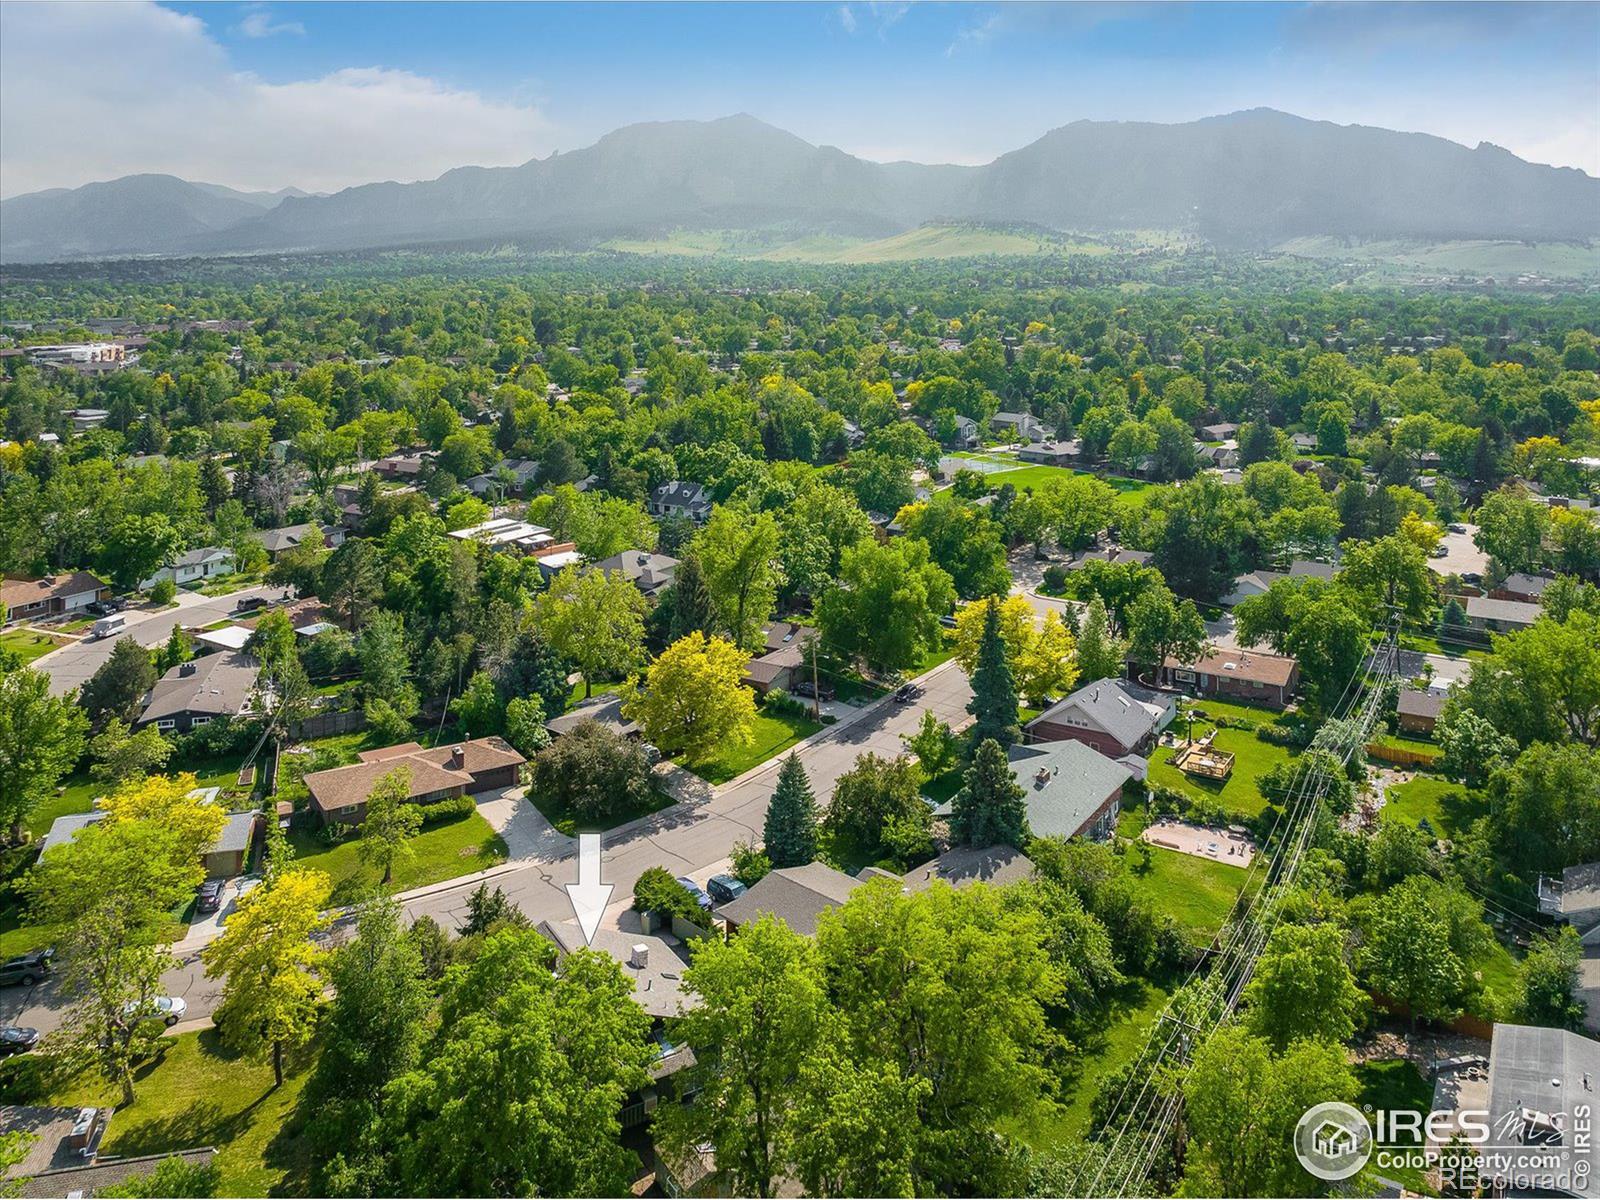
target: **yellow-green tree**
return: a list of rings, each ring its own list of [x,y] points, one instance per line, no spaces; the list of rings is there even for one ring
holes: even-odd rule
[[[694,632],[670,645],[649,667],[642,688],[630,683],[624,694],[623,713],[640,725],[646,737],[667,752],[696,762],[724,743],[747,743],[755,715],[754,694],[742,681],[750,656],[726,639]]]
[[[244,1053],[271,1055],[276,1083],[282,1085],[284,1049],[305,1043],[313,1032],[323,986],[321,970],[327,954],[314,939],[330,923],[323,911],[332,890],[328,875],[305,867],[282,871],[271,884],[258,887],[242,895],[221,936],[202,951],[207,977],[224,979],[222,1001],[215,1018],[227,1044]]]
[[[131,782],[115,790],[101,802],[111,821],[145,821],[175,835],[178,859],[194,864],[216,841],[229,819],[224,806],[206,801],[199,793],[196,777],[189,772],[174,776],[151,776]]]
[[[998,602],[1000,633],[1019,693],[1035,705],[1069,691],[1079,676],[1076,655],[1076,640],[1055,611],[1048,613],[1042,627],[1037,623],[1035,611],[1026,597],[1014,594]],[[956,612],[956,658],[969,675],[976,669],[988,601],[978,600],[964,606]]]
[[[533,623],[559,653],[577,664],[584,678],[586,697],[591,694],[593,678],[600,673],[624,673],[637,667],[643,656],[645,599],[640,591],[620,574],[568,566],[555,576],[547,590],[534,599]]]

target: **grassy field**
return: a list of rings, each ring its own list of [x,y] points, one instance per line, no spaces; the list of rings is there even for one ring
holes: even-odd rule
[[[1152,845],[1149,870],[1140,871],[1138,851],[1130,851],[1126,859],[1128,872],[1136,893],[1142,895],[1157,911],[1170,914],[1192,941],[1198,944],[1207,944],[1226,920],[1247,878],[1244,868],[1180,853]]]
[[[13,652],[21,658],[23,665],[27,665],[38,658],[67,643],[68,639],[60,638],[32,629],[16,629],[0,634],[0,650]]]
[[[827,234],[797,234],[781,230],[759,231],[677,230],[657,238],[621,238],[602,243],[605,249],[644,255],[679,255],[699,257],[718,255],[785,262],[868,264],[943,259],[1009,257],[1061,254],[1102,255],[1110,252],[1110,247],[1097,241],[1028,230],[962,224],[952,225],[930,224],[882,239],[866,240]]]
[[[1455,837],[1488,809],[1482,794],[1474,795],[1462,786],[1436,776],[1418,775],[1412,780],[1388,789],[1384,806],[1380,811],[1381,819],[1399,821],[1414,827],[1425,818],[1439,837]]]
[[[569,836],[575,836],[581,832],[596,832],[608,830],[671,806],[674,802],[671,797],[660,791],[654,791],[650,802],[627,809],[602,822],[580,819],[563,806],[550,798],[534,795],[530,789],[529,800],[558,831]]]
[[[1435,242],[1396,240],[1356,242],[1329,236],[1295,238],[1276,247],[1277,252],[1304,258],[1332,258],[1340,261],[1370,264],[1374,273],[1386,277],[1425,274],[1513,275],[1527,273],[1556,277],[1579,277],[1600,274],[1600,245],[1555,242],[1533,243],[1506,241],[1466,240]]]
[[[1354,1070],[1360,1089],[1357,1103],[1371,1111],[1379,1109],[1391,1110],[1406,1109],[1426,1113],[1432,1110],[1433,1090],[1413,1064],[1405,1059],[1374,1060],[1357,1065]],[[1423,1171],[1390,1165],[1383,1168],[1379,1173],[1404,1184],[1414,1192],[1424,1188]],[[1421,1149],[1422,1141],[1418,1140],[1407,1144]]]
[[[996,472],[986,477],[986,481],[994,487],[1009,483],[1019,490],[1035,488],[1053,478],[1076,476],[1100,479],[1112,487],[1122,500],[1140,505],[1154,485],[1143,481],[1054,466],[1033,464]]]
[[[297,1121],[292,1119],[315,1060],[316,1044],[288,1056],[285,1084],[275,1089],[271,1064],[241,1056],[223,1046],[215,1029],[163,1038],[158,1055],[137,1070],[135,1102],[117,1110],[101,1150],[107,1156],[143,1156],[207,1145],[217,1148],[218,1196],[306,1195],[309,1190],[310,1152]],[[113,1104],[121,1093],[90,1072],[57,1085],[45,1102],[72,1106]]]
[[[1035,1145],[1041,1148],[1059,1144],[1062,1140],[1081,1137],[1087,1132],[1092,1102],[1104,1079],[1112,1075],[1140,1053],[1149,1029],[1168,999],[1168,992],[1143,980],[1133,979],[1124,986],[1110,1003],[1107,1023],[1098,1034],[1086,1040],[1076,1069],[1063,1084],[1057,1119],[1048,1130],[1037,1131]]]
[[[474,813],[456,820],[438,823],[421,831],[411,842],[412,856],[395,865],[390,891],[399,891],[431,884],[489,868],[505,861],[507,854],[506,844],[481,815]],[[319,834],[296,829],[288,836],[299,863],[327,873],[334,883],[332,902],[336,905],[350,904],[378,888],[381,873],[361,862],[359,837],[350,837],[330,846]]]
[[[1215,801],[1231,813],[1247,817],[1258,813],[1267,805],[1256,784],[1262,776],[1293,757],[1289,749],[1263,741],[1251,730],[1229,728],[1218,731],[1214,745],[1235,755],[1232,774],[1225,782],[1187,776],[1171,764],[1173,749],[1158,748],[1151,757],[1149,783],[1175,788],[1193,797]],[[1276,713],[1218,701],[1204,700],[1194,706],[1207,714],[1247,719],[1262,724],[1273,723]],[[1197,738],[1214,727],[1212,723],[1196,719],[1193,732]],[[1172,724],[1172,731],[1182,737],[1188,728],[1182,713]]]
[[[715,755],[697,762],[686,762],[680,765],[714,785],[726,782],[781,753],[797,742],[823,728],[805,716],[769,714],[758,710],[749,741],[742,745],[726,745]]]

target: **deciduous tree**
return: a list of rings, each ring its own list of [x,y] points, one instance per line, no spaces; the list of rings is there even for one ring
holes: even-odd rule
[[[40,670],[26,669],[0,674],[0,827],[6,828],[12,841],[19,840],[26,820],[43,800],[53,795],[59,780],[69,773],[82,753],[89,720],[70,698],[51,696],[49,677]]]
[[[755,717],[754,694],[742,681],[750,656],[723,637],[708,638],[696,632],[670,645],[647,669],[642,688],[624,688],[623,710],[630,719],[638,722],[646,737],[664,750],[694,763],[708,757],[718,746],[747,742]]]
[[[361,828],[360,851],[363,861],[382,870],[381,886],[391,883],[393,869],[396,863],[409,860],[414,851],[410,841],[421,827],[421,814],[417,806],[409,801],[411,774],[409,767],[401,765],[386,773],[375,783],[366,800],[366,814]]]

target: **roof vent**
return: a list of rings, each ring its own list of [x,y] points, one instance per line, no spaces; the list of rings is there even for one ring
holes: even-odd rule
[[[649,963],[649,948],[647,944],[641,943],[632,946],[630,956],[630,965],[637,969],[645,969]]]

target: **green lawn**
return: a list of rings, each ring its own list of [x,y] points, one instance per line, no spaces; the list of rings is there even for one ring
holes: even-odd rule
[[[1407,1109],[1426,1113],[1432,1110],[1433,1090],[1413,1064],[1406,1059],[1387,1059],[1358,1064],[1354,1070],[1360,1089],[1358,1103],[1369,1111]],[[1391,1164],[1380,1167],[1375,1161],[1368,1171],[1398,1181],[1414,1191],[1426,1191],[1422,1170]],[[1424,1140],[1419,1138],[1404,1145],[1421,1149]]]
[[[1142,504],[1153,485],[1147,482],[1116,476],[1108,476],[1070,468],[1033,464],[986,475],[986,482],[995,488],[1008,482],[1019,490],[1035,488],[1051,479],[1075,476],[1101,479],[1124,499],[1135,504]]]
[[[1257,787],[1257,780],[1277,766],[1293,758],[1290,749],[1261,740],[1253,730],[1230,728],[1219,730],[1214,745],[1235,755],[1233,770],[1226,782],[1188,776],[1171,765],[1172,748],[1160,748],[1152,755],[1148,783],[1177,789],[1195,798],[1215,801],[1231,813],[1244,817],[1254,816],[1267,806]],[[1195,707],[1208,714],[1247,719],[1263,725],[1273,723],[1276,713],[1210,700],[1198,702]],[[1181,712],[1171,727],[1174,735],[1186,736],[1187,722]],[[1196,719],[1193,729],[1197,738],[1214,727],[1213,723]]]
[[[1107,1022],[1099,1033],[1085,1040],[1080,1061],[1063,1084],[1057,1118],[1048,1129],[1035,1131],[1033,1144],[1042,1149],[1082,1137],[1088,1130],[1091,1106],[1103,1080],[1112,1075],[1141,1052],[1150,1028],[1168,999],[1168,992],[1141,979],[1131,979],[1116,995],[1108,1007]]]
[[[1159,912],[1170,914],[1193,943],[1208,944],[1231,912],[1248,875],[1244,868],[1181,853],[1152,845],[1149,870],[1140,870],[1140,850],[1132,847],[1125,857],[1129,877],[1136,893],[1141,894]]]
[[[726,782],[781,753],[797,742],[819,731],[822,726],[810,720],[809,716],[774,715],[758,710],[753,726],[750,740],[742,745],[725,745],[717,754],[698,762],[683,762],[682,766],[714,785]]]
[[[1401,821],[1414,828],[1424,817],[1438,836],[1450,838],[1464,831],[1473,820],[1487,812],[1487,805],[1481,794],[1475,795],[1462,786],[1436,776],[1418,775],[1410,781],[1388,789],[1384,806],[1380,811],[1381,819]]]
[[[20,656],[23,666],[28,664],[66,643],[66,639],[58,639],[48,634],[31,629],[16,629],[0,634],[0,650],[10,651]]]
[[[1484,955],[1468,965],[1474,976],[1483,984],[1484,998],[1469,1009],[1473,1014],[1488,1020],[1495,1020],[1514,1003],[1517,992],[1518,960],[1504,944],[1496,939]]]
[[[265,579],[265,571],[260,572],[240,573],[217,577],[208,580],[195,590],[206,596],[222,596],[249,587],[261,584]]]
[[[595,682],[590,689],[592,693],[591,698],[596,699],[606,695],[616,693],[623,685],[619,682]],[[585,698],[585,683],[580,680],[573,685],[567,701],[568,710],[584,702]]]
[[[616,814],[608,821],[598,822],[579,818],[553,799],[534,795],[530,789],[528,799],[558,831],[569,836],[575,836],[581,832],[602,832],[671,806],[675,801],[669,796],[658,790],[651,791],[651,800],[647,803],[630,807]]]
[[[162,1039],[157,1055],[137,1070],[135,1103],[117,1109],[102,1147],[103,1155],[144,1156],[208,1145],[215,1147],[220,1178],[217,1195],[229,1197],[309,1194],[310,1152],[295,1111],[315,1060],[316,1044],[289,1055],[284,1086],[275,1089],[271,1064],[242,1056],[224,1047],[216,1030],[210,1029]],[[58,1085],[39,1101],[70,1107],[119,1103],[121,1093],[90,1071]]]
[[[492,867],[507,860],[507,845],[480,814],[474,813],[452,821],[442,822],[422,830],[411,842],[412,856],[395,865],[390,891],[400,891],[435,883]],[[332,904],[350,904],[378,888],[381,873],[361,862],[359,836],[348,837],[330,846],[319,833],[295,829],[288,836],[299,863],[328,873],[334,884]]]
[[[920,789],[922,795],[942,804],[947,801],[951,800],[964,783],[964,770],[958,766],[939,775],[925,780]]]

